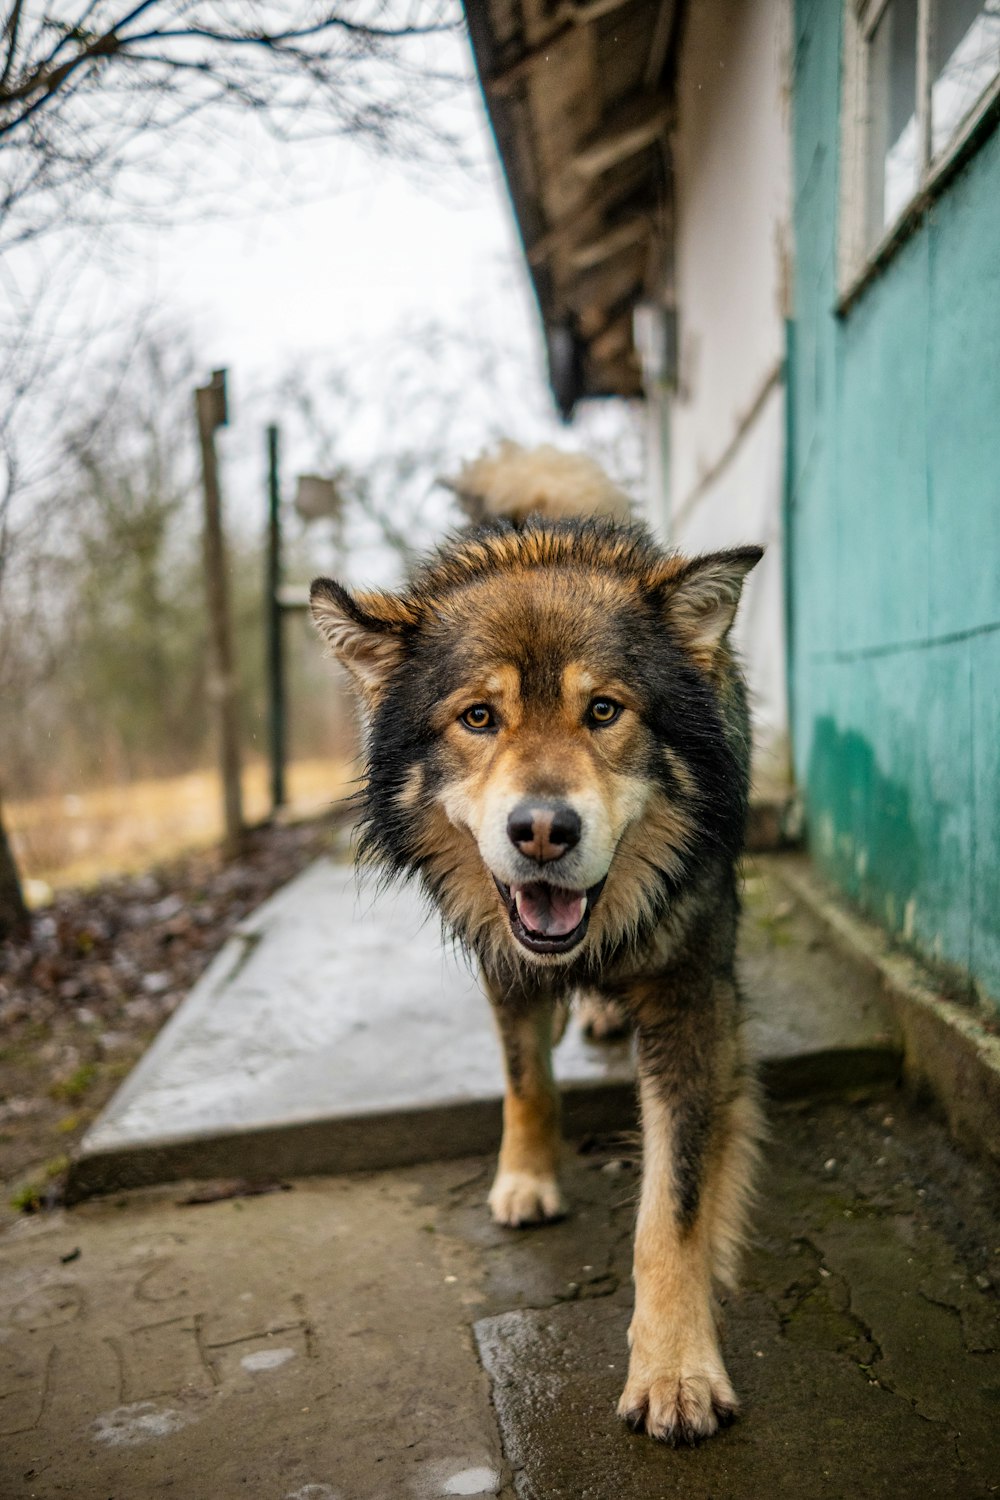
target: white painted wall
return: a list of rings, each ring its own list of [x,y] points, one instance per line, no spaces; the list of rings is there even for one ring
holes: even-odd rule
[[[789,99],[790,0],[697,0],[688,6],[679,64],[677,128],[673,140],[675,171],[675,279],[679,335],[679,388],[667,404],[668,491],[662,500],[671,541],[684,550],[708,550],[747,540],[767,543],[768,555],[748,581],[738,631],[754,698],[758,779],[782,773],[788,760],[781,518],[785,441],[783,364],[790,256],[790,142]]]

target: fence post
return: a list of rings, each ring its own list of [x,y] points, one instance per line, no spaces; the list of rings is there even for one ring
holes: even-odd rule
[[[267,430],[268,462],[268,535],[266,563],[266,604],[268,659],[269,713],[272,812],[276,812],[286,803],[285,765],[286,761],[286,705],[283,646],[282,610],[279,594],[282,578],[279,461],[279,429],[272,424]]]
[[[216,706],[221,773],[224,799],[225,849],[230,857],[238,853],[242,845],[243,827],[237,685],[229,612],[228,587],[215,440],[216,427],[227,424],[226,370],[214,371],[209,384],[195,390],[205,501],[204,534],[204,562],[210,633],[209,696]]]
[[[0,801],[0,940],[8,938],[16,940],[30,937],[31,923],[24,897],[17,865],[6,831]]]

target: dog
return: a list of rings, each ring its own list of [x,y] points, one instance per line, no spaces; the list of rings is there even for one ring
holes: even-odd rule
[[[720,1352],[715,1286],[733,1286],[762,1125],[756,1082],[740,1042],[741,1001],[734,970],[739,904],[736,869],[747,811],[750,743],[746,688],[729,638],[745,578],[763,550],[749,545],[690,558],[660,548],[646,528],[629,519],[627,500],[591,461],[546,449],[530,452],[511,444],[469,466],[452,485],[478,522],[444,543],[398,592],[353,592],[325,577],[311,585],[311,614],[330,651],[351,672],[366,714],[367,769],[361,800],[360,854],[393,876],[417,876],[451,932],[476,957],[502,1042],[506,1074],[502,1142],[488,1206],[498,1224],[520,1226],[561,1217],[559,1103],[551,1066],[553,1016],[573,992],[584,992],[635,1028],[644,1166],[634,1241],[634,1297],[628,1374],[617,1412],[634,1429],[671,1444],[698,1442],[732,1419],[738,1404]]]

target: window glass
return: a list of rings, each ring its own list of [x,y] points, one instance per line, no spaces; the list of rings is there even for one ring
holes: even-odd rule
[[[1000,0],[935,0],[931,37],[931,110],[932,150],[935,157],[941,153],[1000,70]]]
[[[869,50],[869,120],[868,203],[867,222],[869,243],[874,242],[917,190],[921,170],[916,105],[917,0],[890,0],[872,35]],[[941,0],[945,9],[949,0]]]

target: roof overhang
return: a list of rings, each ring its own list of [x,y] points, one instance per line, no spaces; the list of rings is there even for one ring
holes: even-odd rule
[[[676,43],[679,0],[464,0],[473,52],[541,313],[553,394],[565,416],[582,397],[642,395],[642,374],[633,334],[633,311],[641,299],[661,294],[669,231],[668,74]]]

